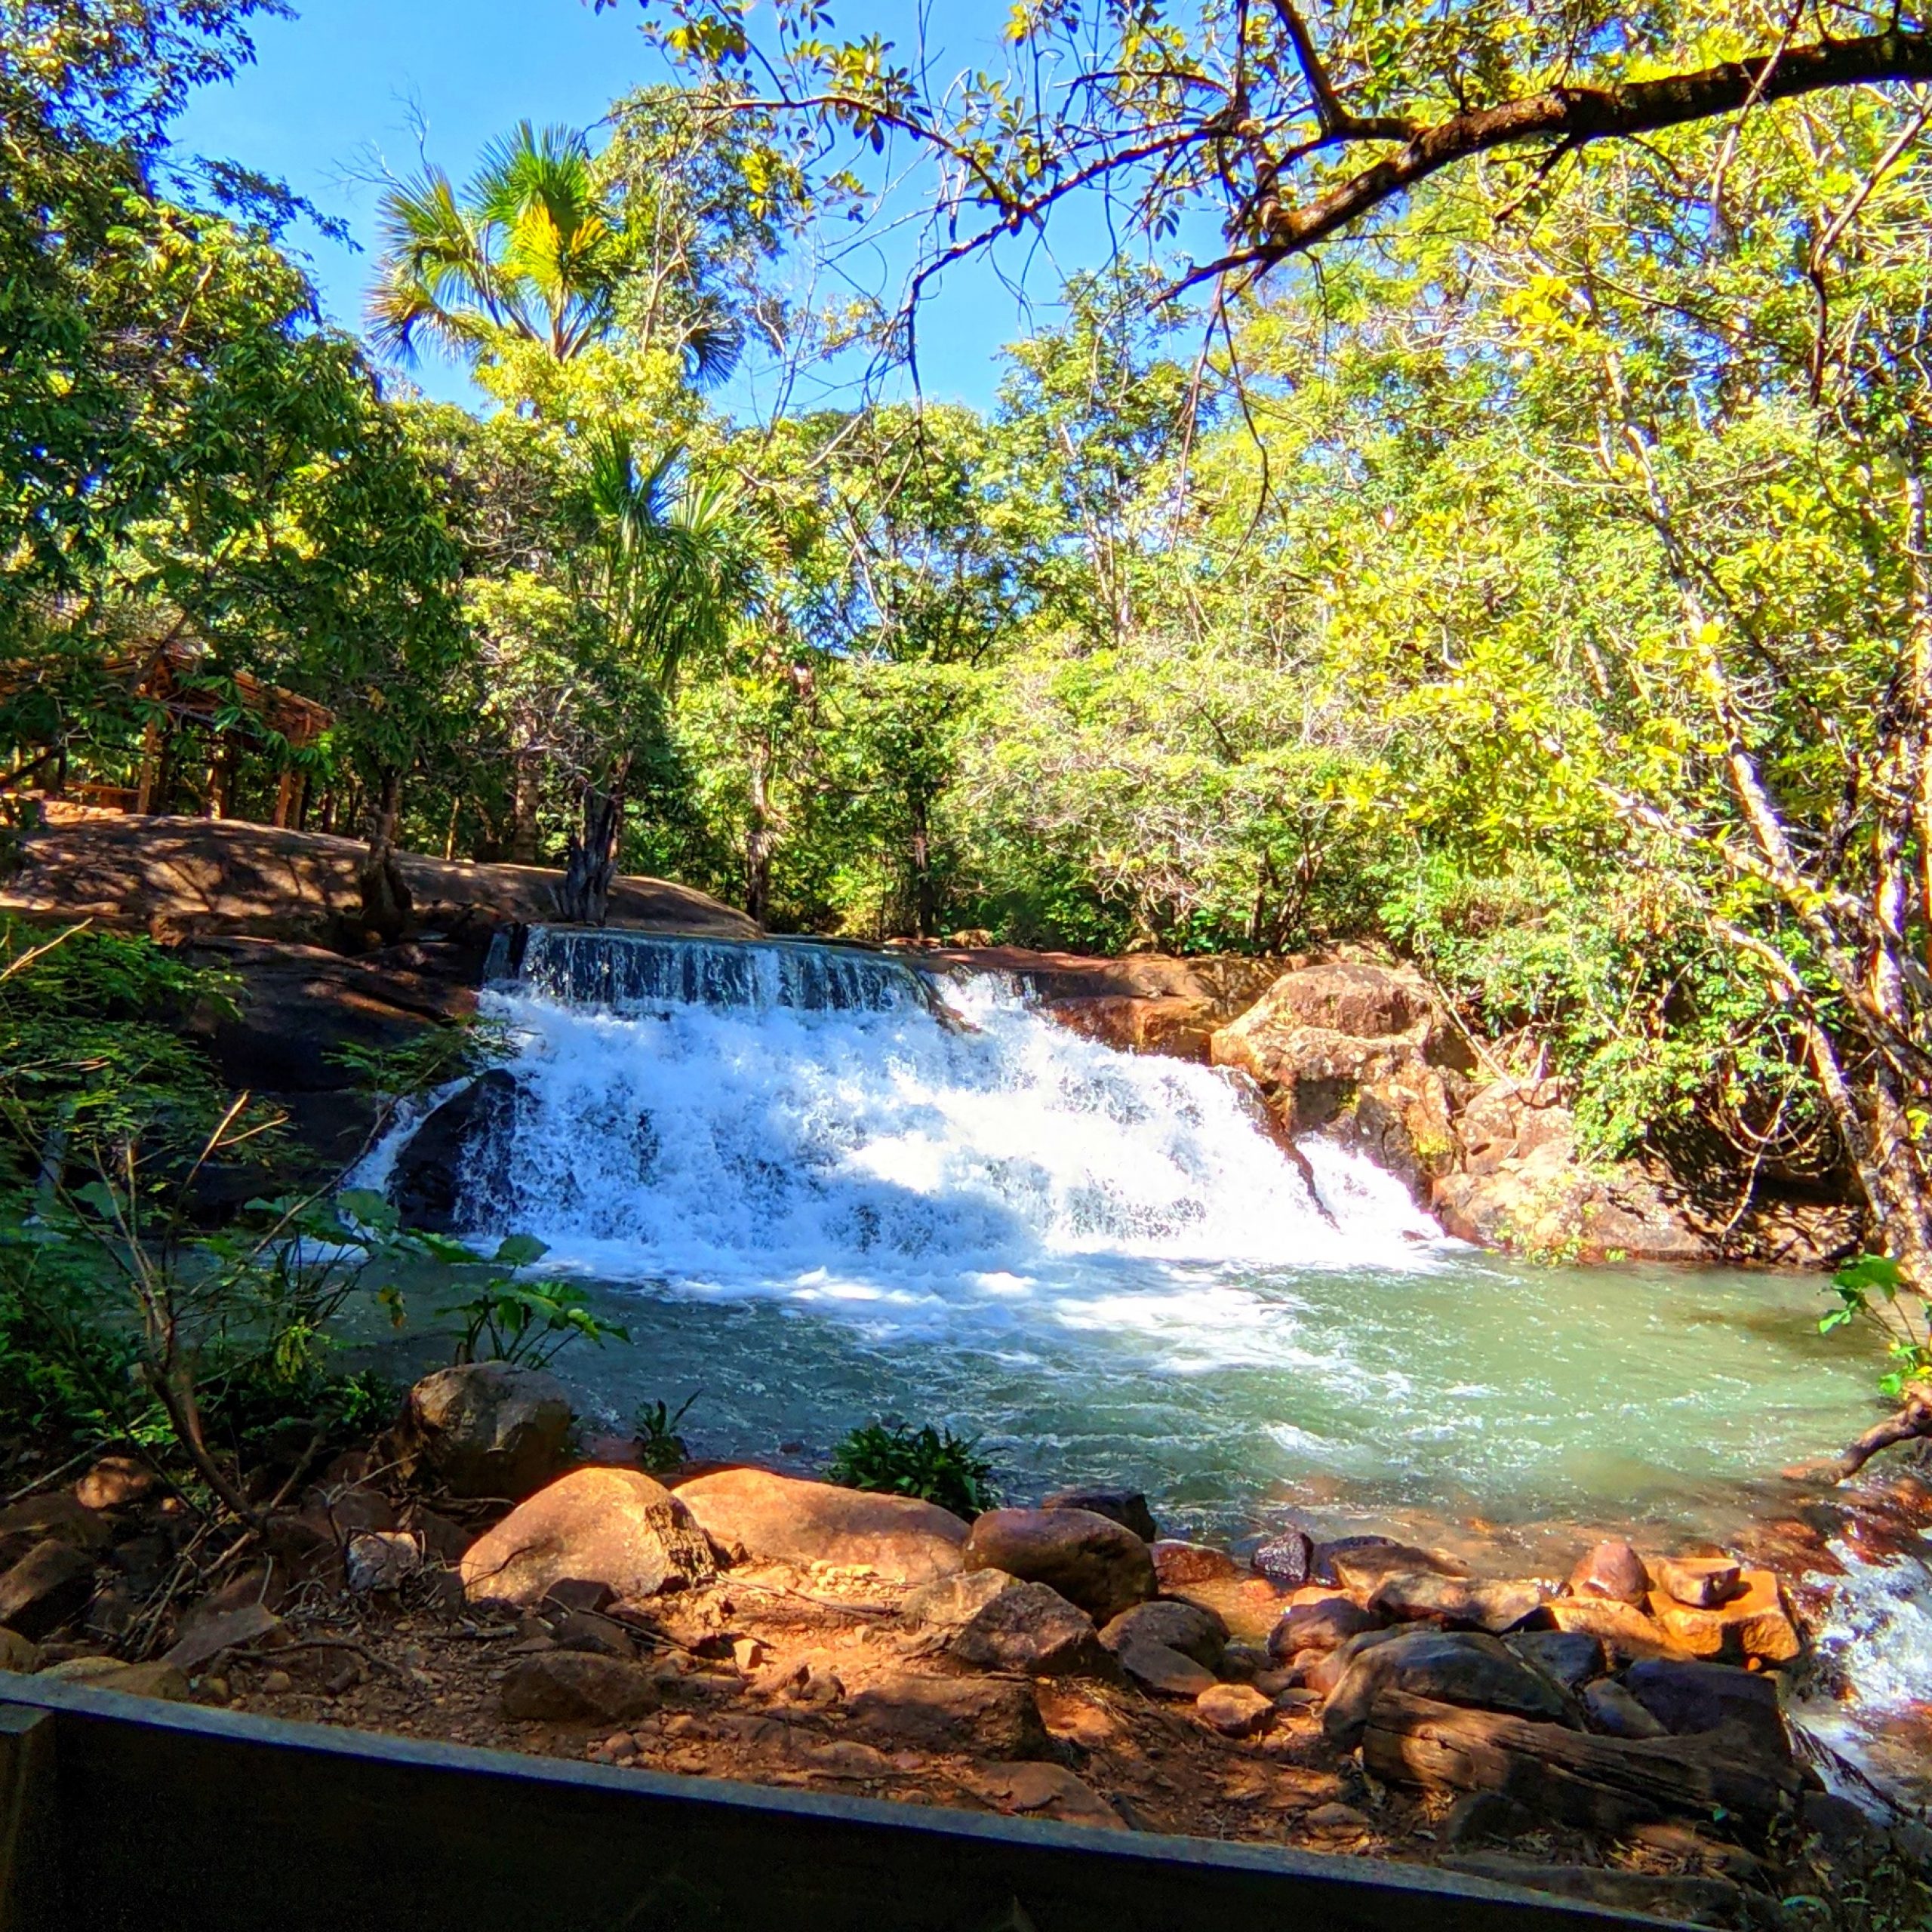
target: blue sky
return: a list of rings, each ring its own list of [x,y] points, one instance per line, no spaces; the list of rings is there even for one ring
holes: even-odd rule
[[[345,218],[365,251],[371,247],[377,190],[367,179],[380,161],[400,174],[418,165],[415,118],[426,125],[427,152],[460,180],[485,143],[521,118],[590,125],[617,93],[662,73],[640,36],[636,0],[598,15],[583,0],[305,0],[295,20],[264,22],[256,33],[259,60],[231,85],[203,91],[177,128],[180,144],[197,152],[233,158],[282,179],[321,207]],[[1029,331],[1015,299],[988,265],[970,263],[955,269],[920,318],[921,386],[928,396],[989,405],[997,381],[1000,345]],[[303,238],[328,312],[341,323],[358,326],[371,257],[309,232]],[[989,62],[992,48],[974,43],[996,31],[1004,5],[953,2],[948,53],[961,63]],[[835,10],[841,30],[904,33],[909,23],[910,0],[872,0]],[[1054,235],[1060,267],[1081,266],[1105,248],[1096,217],[1075,211]],[[412,374],[429,393],[455,400],[474,395],[460,371],[427,358]],[[1048,303],[1059,278],[1054,263],[1035,260],[1027,285],[1036,301]],[[881,276],[896,285],[903,258],[883,266]],[[1017,275],[1023,260],[1016,247],[1005,263]]]

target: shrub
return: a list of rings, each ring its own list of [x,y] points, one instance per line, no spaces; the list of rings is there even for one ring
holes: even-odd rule
[[[968,1520],[998,1504],[990,1461],[977,1455],[978,1438],[962,1439],[927,1426],[915,1430],[897,1417],[888,1417],[855,1429],[835,1447],[828,1472],[833,1482],[861,1491],[908,1496],[935,1503]]]

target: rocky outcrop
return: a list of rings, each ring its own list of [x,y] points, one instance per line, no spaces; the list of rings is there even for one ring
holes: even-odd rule
[[[620,1600],[648,1599],[660,1592],[706,1582],[716,1573],[715,1558],[705,1535],[681,1503],[654,1479],[635,1470],[592,1467],[578,1469],[537,1494],[469,1547],[458,1571],[469,1597],[534,1605],[566,1580],[601,1584]]]
[[[869,1569],[885,1580],[903,1583],[926,1583],[959,1571],[968,1526],[948,1511],[918,1499],[866,1493],[751,1468],[721,1470],[683,1482],[675,1491],[678,1500],[720,1548],[758,1560],[808,1565],[815,1561]]]
[[[571,1401],[562,1384],[547,1372],[497,1361],[460,1365],[426,1376],[410,1390],[398,1432],[406,1463],[460,1497],[521,1499],[555,1475],[561,1466],[571,1422]]]
[[[469,1203],[500,1201],[508,1197],[509,1137],[515,1123],[519,1089],[515,1077],[501,1068],[484,1071],[436,1107],[417,1125],[395,1157],[388,1190],[401,1226],[431,1232],[451,1232],[460,1227]]]

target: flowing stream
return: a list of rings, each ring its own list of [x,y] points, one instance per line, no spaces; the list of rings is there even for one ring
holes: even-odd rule
[[[1869,1361],[1856,1341],[1819,1337],[1815,1282],[1711,1271],[1527,1268],[1446,1240],[1390,1176],[1320,1138],[1305,1141],[1306,1175],[1263,1131],[1252,1093],[1204,1066],[1115,1051],[1054,1026],[1029,1009],[1023,987],[990,977],[931,981],[900,958],[799,941],[711,942],[534,928],[518,958],[501,954],[484,1004],[515,1030],[518,1097],[505,1149],[475,1168],[463,1204],[471,1231],[534,1233],[636,1344],[572,1354],[569,1377],[616,1422],[644,1401],[699,1395],[682,1429],[696,1454],[811,1460],[856,1423],[890,1413],[979,1435],[1017,1499],[1073,1481],[1143,1487],[1172,1531],[1240,1537],[1287,1510],[1318,1523],[1413,1524],[1438,1539],[1519,1524],[1531,1556],[1571,1550],[1592,1526],[1718,1538],[1769,1506],[1776,1469],[1846,1441],[1870,1414]],[[1852,1580],[1833,1635],[1863,1704],[1908,1700],[1932,1674],[1932,1625],[1921,1565]],[[1892,1654],[1876,1663],[1861,1617]]]

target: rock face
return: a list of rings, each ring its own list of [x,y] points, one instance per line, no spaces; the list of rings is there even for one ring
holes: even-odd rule
[[[389,1186],[390,1198],[404,1226],[432,1232],[451,1232],[460,1226],[466,1201],[501,1200],[507,1192],[509,1138],[515,1122],[519,1089],[512,1074],[496,1067],[479,1075],[437,1107],[420,1124],[396,1157]]]
[[[966,1569],[997,1568],[1023,1580],[1044,1583],[1081,1608],[1100,1625],[1155,1595],[1158,1583],[1152,1556],[1143,1540],[1108,1518],[1081,1509],[1002,1509],[986,1512],[976,1520],[961,1552]]]
[[[1020,1582],[998,1571],[983,1570],[949,1577],[923,1587],[906,1601],[903,1613],[908,1621],[931,1632],[935,1651],[971,1668],[1042,1675],[1111,1674],[1111,1666],[1091,1618],[1044,1584]]]
[[[426,1376],[411,1389],[405,1404],[400,1431],[413,1458],[457,1496],[521,1499],[555,1475],[561,1463],[572,1418],[569,1398],[561,1383],[544,1371],[497,1361],[458,1366]]]
[[[741,1549],[754,1559],[807,1565],[815,1561],[873,1568],[887,1582],[922,1584],[958,1571],[968,1526],[949,1511],[916,1499],[870,1494],[748,1468],[718,1471],[679,1485],[675,1495],[707,1534],[726,1551]]]
[[[468,1549],[460,1562],[460,1575],[472,1599],[498,1598],[527,1605],[537,1604],[554,1586],[568,1579],[604,1584],[619,1598],[649,1598],[661,1590],[707,1581],[716,1571],[711,1546],[683,1505],[654,1479],[634,1470],[586,1467],[561,1478],[519,1506]]]

